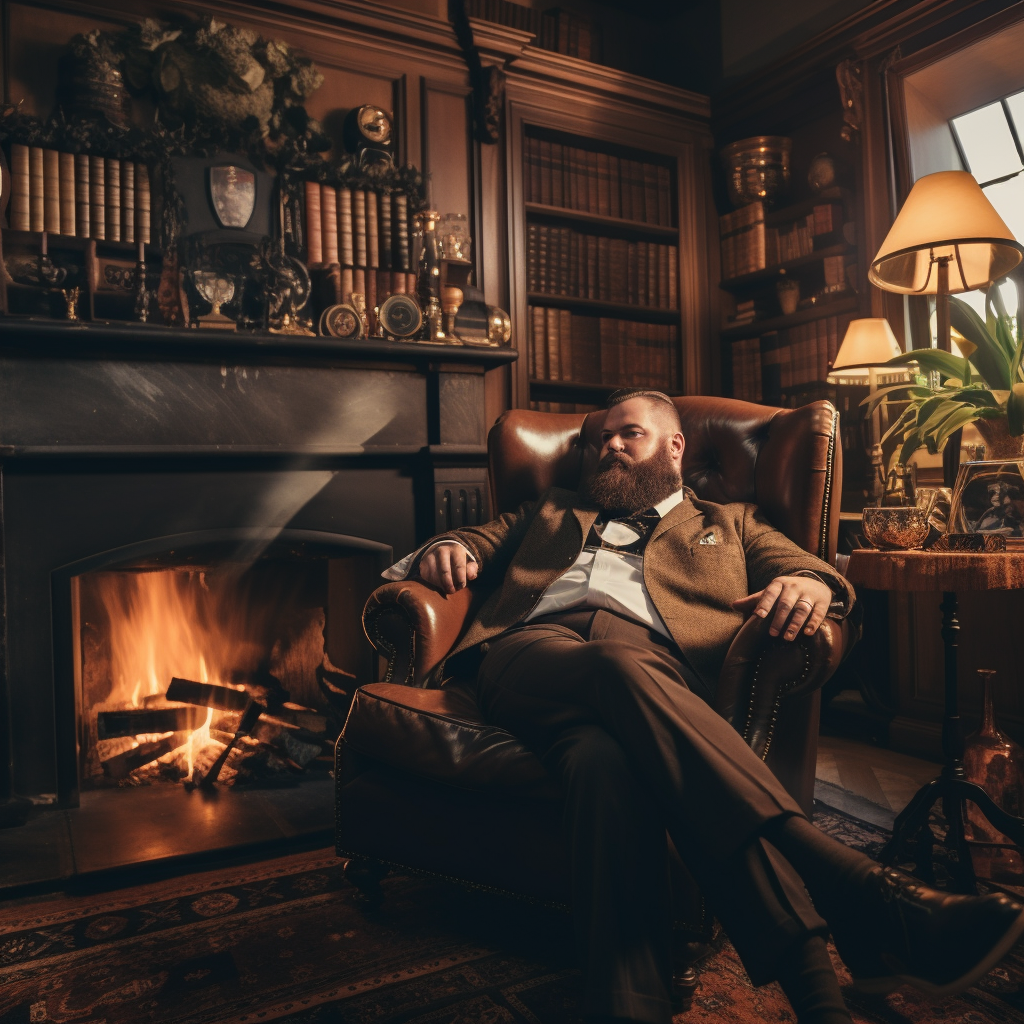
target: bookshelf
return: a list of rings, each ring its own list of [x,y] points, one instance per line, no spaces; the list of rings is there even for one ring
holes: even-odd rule
[[[678,393],[680,385],[679,253],[677,167],[670,155],[571,132],[526,123],[522,136],[523,213],[525,237],[527,327],[524,352],[527,374],[521,404],[548,411],[585,411],[598,406],[617,386],[642,385]]]
[[[719,217],[723,322],[720,334],[725,392],[744,400],[792,407],[832,396],[825,379],[846,329],[860,307],[855,247],[852,238],[849,194],[838,192],[809,199],[768,212],[757,202]],[[790,282],[796,308],[785,312],[780,282]]]

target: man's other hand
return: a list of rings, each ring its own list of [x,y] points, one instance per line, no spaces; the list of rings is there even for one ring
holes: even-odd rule
[[[436,587],[444,593],[452,594],[466,586],[468,582],[476,578],[478,571],[478,563],[471,559],[466,549],[460,544],[453,542],[445,542],[432,547],[420,560],[418,567],[418,575],[423,581]]]
[[[765,589],[734,602],[732,608],[764,618],[773,615],[769,631],[774,637],[781,633],[786,640],[794,640],[801,627],[806,635],[814,634],[826,616],[832,599],[832,591],[826,584],[815,578],[800,576],[781,576],[774,579]]]

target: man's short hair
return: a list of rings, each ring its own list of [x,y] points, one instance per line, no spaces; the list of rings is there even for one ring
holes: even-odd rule
[[[606,409],[610,410],[614,407],[626,401],[640,398],[654,404],[666,414],[677,429],[681,431],[681,422],[677,408],[669,396],[659,391],[647,388],[637,387],[620,388],[609,396],[606,403]]]

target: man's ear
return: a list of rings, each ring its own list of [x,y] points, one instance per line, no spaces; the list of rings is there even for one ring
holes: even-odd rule
[[[677,431],[672,436],[670,440],[670,451],[675,455],[676,453],[681,460],[685,447],[685,439],[682,433]]]

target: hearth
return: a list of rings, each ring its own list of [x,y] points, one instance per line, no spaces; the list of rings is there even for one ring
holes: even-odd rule
[[[353,687],[374,678],[377,660],[360,627],[361,608],[391,559],[442,528],[483,521],[488,514],[483,373],[515,358],[509,351],[279,337],[198,337],[196,332],[119,327],[87,329],[0,319],[0,765],[0,800],[26,796],[39,808],[27,826],[0,830],[0,885],[325,831],[332,823],[329,751]],[[229,743],[215,783],[206,778]],[[171,691],[173,678],[193,686]]]

